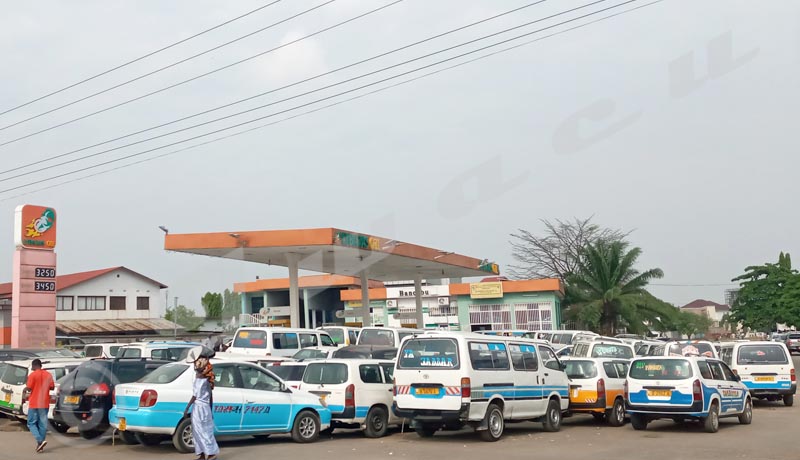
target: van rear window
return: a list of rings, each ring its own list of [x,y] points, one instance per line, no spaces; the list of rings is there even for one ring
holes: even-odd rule
[[[641,380],[681,380],[691,378],[693,374],[689,361],[682,359],[662,359],[656,360],[642,359],[634,362],[630,369],[630,378]]]
[[[23,385],[26,383],[28,374],[28,368],[14,365],[8,365],[5,369],[0,380],[4,383],[10,385]]]
[[[265,349],[267,346],[267,331],[251,330],[241,330],[237,333],[232,346],[236,348],[246,348]]]
[[[633,353],[630,347],[621,345],[609,344],[595,344],[592,349],[591,357],[610,358],[633,359]]]
[[[595,363],[591,361],[573,360],[564,361],[566,367],[565,372],[570,379],[590,379],[597,376],[597,369]]]
[[[780,345],[764,344],[760,345],[744,345],[739,348],[737,359],[738,365],[751,364],[788,364],[788,358],[784,350]]]
[[[360,333],[358,344],[361,345],[374,345],[395,346],[395,332],[391,330],[365,329]]]
[[[405,342],[400,355],[399,368],[411,369],[428,368],[435,368],[454,369],[459,368],[459,363],[458,348],[456,342],[451,339],[412,339]]]
[[[348,378],[348,370],[347,365],[340,363],[310,363],[306,369],[302,382],[310,384],[340,384],[346,382]]]

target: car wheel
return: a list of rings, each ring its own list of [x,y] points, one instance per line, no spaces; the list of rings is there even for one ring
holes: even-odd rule
[[[642,414],[637,414],[635,413],[630,415],[631,424],[634,429],[638,431],[642,430],[646,430],[648,423],[646,416]]]
[[[785,406],[789,407],[793,406],[793,402],[794,396],[793,394],[788,394],[783,396],[783,401],[785,405]]]
[[[438,430],[440,426],[434,425],[421,423],[417,423],[414,428],[415,432],[419,437],[426,438],[432,437]]]
[[[134,432],[126,431],[119,431],[118,433],[121,441],[125,444],[130,445],[135,445],[139,443]]]
[[[103,433],[103,431],[97,430],[87,430],[83,431],[79,431],[81,438],[88,440],[92,440],[97,438],[101,436]]]
[[[616,399],[612,408],[607,416],[608,423],[610,426],[617,427],[624,425],[625,413],[624,404],[621,398]]]
[[[366,437],[371,438],[377,438],[385,436],[388,428],[388,413],[386,409],[379,406],[375,406],[369,410],[366,419],[366,427],[364,431]]]
[[[709,410],[708,416],[703,419],[704,430],[709,433],[716,433],[719,428],[719,405],[717,401],[712,402]]]
[[[313,412],[309,410],[302,410],[297,416],[294,423],[291,434],[294,441],[300,443],[308,443],[316,441],[318,439],[320,432],[320,424],[319,417]]]
[[[58,433],[63,434],[67,433],[70,427],[66,424],[52,421],[51,424],[52,428]]]
[[[750,398],[747,398],[745,403],[744,410],[738,417],[740,424],[748,425],[751,424],[752,420],[753,413],[752,402]]]
[[[543,423],[543,427],[545,431],[550,432],[556,432],[560,430],[561,422],[561,409],[559,401],[555,399],[551,399],[548,404],[547,409]]]
[[[194,444],[191,419],[187,417],[181,420],[174,433],[172,439],[174,447],[181,453],[187,453],[194,452]]]
[[[504,430],[504,421],[502,409],[497,404],[490,404],[487,409],[486,418],[487,429],[479,432],[482,440],[490,442],[494,442],[500,439]]]

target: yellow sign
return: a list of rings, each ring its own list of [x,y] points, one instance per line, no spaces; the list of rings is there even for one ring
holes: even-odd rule
[[[470,283],[470,297],[473,299],[486,299],[503,298],[503,287],[502,282],[485,282],[481,283]]]

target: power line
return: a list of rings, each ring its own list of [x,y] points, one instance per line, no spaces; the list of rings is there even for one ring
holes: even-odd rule
[[[0,179],[0,182],[4,182],[62,166],[75,162],[99,156],[131,146],[140,144],[196,128],[279,104],[338,86],[392,69],[439,54],[518,29],[547,20],[604,2],[609,0],[597,0],[588,4],[509,28],[465,42],[414,58],[354,77],[265,104],[239,112],[228,115],[144,139],[79,157]],[[40,163],[36,162],[13,169],[19,169]],[[274,92],[296,84],[292,84],[268,92]],[[42,161],[50,161],[56,158],[51,157]],[[4,171],[0,174],[4,174],[10,171]],[[59,155],[66,156],[71,153]]]
[[[241,135],[279,123],[358,99],[458,67],[524,46],[555,36],[624,14],[663,2],[665,0],[657,0],[616,13],[541,37],[493,52],[447,67],[369,92],[279,120],[220,137],[204,142],[172,151],[148,158],[77,178],[2,199],[0,201],[6,201],[23,196],[86,179],[171,155]],[[90,166],[6,190],[0,191],[2,193],[73,174],[114,162],[119,161],[177,144],[175,143],[114,160],[98,165]],[[558,25],[566,23],[637,1],[638,0],[631,0],[614,6],[567,21]],[[312,104],[329,98],[325,98],[314,102],[283,111],[284,112]],[[503,42],[488,46],[475,51],[483,50],[514,39],[510,39]],[[181,143],[197,138],[203,135],[177,143]],[[529,35],[537,31],[522,35],[523,37]],[[341,93],[330,97],[335,97],[345,93]]]
[[[652,286],[669,287],[715,287],[734,286],[738,286],[738,283],[705,283],[697,284],[679,284],[657,283],[648,283]]]
[[[380,58],[442,37],[519,11],[523,9],[543,3],[548,0],[539,0],[514,9],[444,32],[365,59],[280,87],[210,109],[157,125],[108,140],[26,164],[2,171],[0,171],[0,175],[9,173],[42,163],[67,156],[96,147],[167,126],[229,107],[298,85],[354,67]],[[6,143],[0,143],[0,147],[7,144],[14,141],[10,141]],[[134,144],[127,144],[126,147]]]
[[[172,63],[139,76],[102,90],[30,117],[2,127],[0,127],[0,131],[10,128],[71,106],[127,85],[152,75],[156,74],[227,46],[267,30],[330,4],[337,0],[328,0],[323,3],[284,19],[257,30],[244,35],[181,60]]]
[[[210,75],[265,55],[321,34],[392,6],[404,0],[395,0],[395,1],[333,25],[259,53],[218,68],[182,81],[111,106],[49,127],[21,137],[0,144],[0,146],[6,145],[61,127],[128,104],[163,92]]]
[[[131,60],[67,86],[1,112],[0,116],[42,100],[100,77],[167,50],[212,31],[251,15],[268,7],[280,2],[282,0],[276,0],[243,14],[195,34],[163,47]]]

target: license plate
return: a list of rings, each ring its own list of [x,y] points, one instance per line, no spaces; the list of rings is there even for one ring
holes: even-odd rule
[[[754,381],[759,382],[771,382],[775,381],[775,378],[771,376],[760,376],[754,378]]]
[[[80,396],[68,396],[64,398],[64,400],[65,404],[69,404],[73,405],[78,404],[80,400]]]
[[[439,389],[437,388],[416,388],[415,392],[417,393],[415,394],[426,395],[438,395],[439,393]]]
[[[670,397],[671,395],[671,390],[647,390],[647,396],[650,397]]]
[[[119,431],[125,431],[127,426],[126,423],[126,419],[124,418],[119,418],[119,422],[118,427]]]
[[[4,401],[7,403],[9,403],[11,400],[11,394],[9,393],[5,393],[4,397]]]

